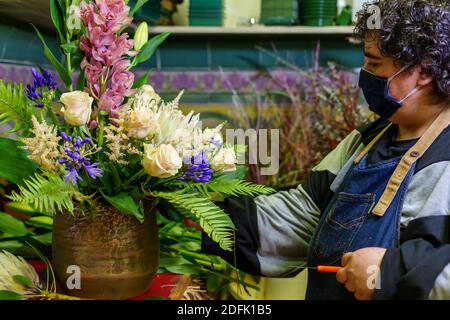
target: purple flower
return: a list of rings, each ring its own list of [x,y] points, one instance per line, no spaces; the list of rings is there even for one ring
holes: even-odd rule
[[[91,164],[88,162],[86,163],[89,163],[85,165],[86,172],[87,172],[89,176],[93,179],[97,179],[95,178],[100,177],[103,175],[103,171],[96,167],[100,164],[98,163]]]
[[[198,183],[208,183],[210,180],[214,171],[210,167],[207,161],[206,156],[204,150],[191,159],[191,163],[192,163],[185,173],[180,179],[181,181],[187,180],[191,180]]]
[[[258,76],[254,81],[254,87],[257,92],[261,92],[267,89],[267,86],[269,82],[269,78],[265,76]]]
[[[248,86],[249,82],[247,78],[242,75],[238,73],[234,73],[226,77],[224,85],[227,89],[234,90],[243,89]]]
[[[209,73],[205,73],[202,78],[204,83],[205,89],[209,91],[212,91],[214,88],[218,77],[216,75]]]
[[[66,182],[70,181],[74,186],[76,184],[78,180],[82,180],[82,179],[79,175],[76,169],[74,168],[69,168],[67,173],[64,175],[65,179]]]
[[[195,78],[187,74],[183,73],[182,74],[176,75],[172,80],[172,86],[176,89],[193,89],[197,86]]]
[[[274,88],[280,90],[285,90],[288,88],[296,88],[300,83],[300,81],[299,76],[291,72],[280,72],[274,75]]]
[[[91,150],[89,146],[91,139],[87,137],[83,139],[79,136],[75,138],[68,136],[65,132],[61,132],[61,136],[64,143],[64,147],[65,157],[59,159],[59,163],[65,165],[67,172],[65,175],[65,182],[70,181],[74,185],[83,178],[78,173],[84,169],[90,178],[95,179],[103,175],[103,171],[98,168],[99,163],[92,164],[87,158],[87,153]]]
[[[159,90],[163,89],[165,80],[165,76],[163,74],[159,73],[156,73],[152,75],[151,74],[150,79],[152,84],[155,90],[159,91]]]
[[[35,102],[35,106],[40,108],[44,108],[45,96],[48,96],[50,100],[53,100],[54,92],[57,88],[57,84],[54,79],[52,74],[45,70],[42,76],[35,68],[32,68],[33,84],[28,84],[26,88],[26,94],[28,99]]]

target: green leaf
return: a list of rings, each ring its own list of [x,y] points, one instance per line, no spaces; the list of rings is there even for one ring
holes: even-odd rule
[[[186,259],[182,257],[172,257],[170,258],[160,258],[160,267],[164,267],[180,265],[192,265],[192,263]]]
[[[61,39],[64,39],[63,26],[63,18],[61,17],[62,11],[60,7],[59,8],[59,3],[55,0],[50,0],[50,13],[52,21]]]
[[[184,242],[176,243],[170,246],[170,248],[178,250],[182,250],[195,251],[200,251],[201,247],[201,245],[199,242],[191,241],[182,241]]]
[[[132,88],[135,89],[137,89],[148,83],[148,79],[149,73],[148,71],[147,73],[138,78],[134,83]]]
[[[136,217],[140,222],[144,222],[144,213],[141,206],[135,202],[135,201],[129,194],[125,193],[120,193],[116,195],[112,196],[108,196],[102,193],[103,197],[113,206],[123,213],[129,215]]]
[[[7,208],[16,212],[28,215],[41,215],[50,216],[53,214],[46,212],[37,212],[35,208],[26,203],[14,202],[10,202],[6,204],[5,203],[5,208]]]
[[[263,194],[271,194],[276,192],[276,190],[272,188],[262,185],[255,184],[241,180],[235,180],[215,181],[213,180],[205,186],[212,191],[216,192],[224,196],[238,196],[242,195],[249,196],[255,196]]]
[[[24,236],[28,234],[29,234],[29,232],[26,228],[24,223],[8,214],[1,212],[0,213],[0,230],[5,233],[9,234],[13,236]]]
[[[77,82],[77,86],[76,84],[77,90],[82,91],[84,89],[85,85],[85,71],[83,70],[81,70],[78,77]]]
[[[218,243],[223,250],[232,251],[234,247],[234,231],[235,227],[230,217],[225,212],[206,197],[198,193],[194,193],[186,189],[185,190],[170,192],[146,192],[147,196],[157,197],[162,198],[168,201],[178,209],[180,209],[190,213],[195,218],[206,233],[210,236],[212,240]]]
[[[68,87],[72,84],[72,80],[69,75],[67,71],[57,59],[51,51],[47,45],[42,35],[34,25],[32,25],[36,32],[42,44],[44,49],[44,53],[47,58],[52,64],[56,69],[61,78],[67,87]]]
[[[52,243],[52,233],[50,232],[48,233],[42,234],[40,235],[32,236],[33,239],[38,241],[43,244],[47,246],[50,246]]]
[[[8,240],[4,241],[0,241],[0,249],[5,250],[12,252],[19,249],[23,247],[24,245],[23,243],[17,240]]]
[[[23,296],[15,292],[11,291],[4,290],[0,290],[0,300],[21,300]]]
[[[66,183],[63,178],[57,175],[48,173],[44,176],[37,174],[24,181],[24,185],[19,187],[19,193],[13,192],[8,198],[16,202],[21,202],[30,204],[40,212],[50,212],[54,213],[67,211],[73,213],[74,208],[73,197],[77,198],[81,198],[82,194],[78,191],[77,187],[70,183]]]
[[[36,114],[37,110],[26,97],[25,90],[22,84],[8,84],[0,80],[0,124],[11,122],[15,126],[8,132],[15,132],[22,131],[26,133],[32,126],[32,116]]]
[[[64,51],[67,54],[76,54],[79,49],[79,40],[75,40],[77,41],[72,41],[72,42],[60,45],[60,46]]]
[[[169,272],[177,274],[185,274],[198,275],[202,273],[201,269],[199,267],[193,266],[185,266],[183,265],[179,266],[173,265],[175,266],[167,266],[166,268]]]
[[[142,63],[146,61],[151,58],[157,49],[166,39],[170,34],[169,32],[165,32],[155,36],[148,41],[142,48],[138,55],[136,56],[135,61],[135,65]]]
[[[0,176],[15,184],[22,184],[23,181],[33,175],[33,174],[37,169],[37,164],[31,160],[27,156],[27,152],[19,147],[23,145],[21,142],[6,138],[0,138],[0,148],[1,152],[0,161]]]
[[[217,173],[213,175],[213,180],[216,181],[240,180],[245,180],[248,171],[248,167],[246,166],[240,165],[242,166],[236,166],[236,170],[235,171],[227,172],[223,172]]]
[[[37,217],[33,217],[26,221],[26,223],[31,225],[35,227],[41,228],[43,229],[52,230],[53,220],[51,217],[45,216],[35,216]]]
[[[22,275],[15,275],[12,277],[14,281],[18,283],[23,285],[23,286],[31,288],[35,286],[32,281],[28,278]]]
[[[80,66],[80,64],[84,57],[83,52],[82,54],[81,50],[77,50],[75,54],[72,55],[71,60],[71,65],[75,67]]]
[[[138,0],[136,4],[130,11],[129,16],[134,16],[134,15],[143,5],[149,1],[150,0]]]

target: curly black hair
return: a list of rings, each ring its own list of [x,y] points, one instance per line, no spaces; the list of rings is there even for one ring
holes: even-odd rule
[[[450,0],[375,0],[365,4],[362,10],[357,13],[358,19],[354,34],[357,39],[364,41],[373,29],[370,24],[373,11],[367,9],[372,5],[376,5],[380,10],[381,29],[377,29],[378,45],[381,53],[385,56],[391,57],[402,65],[421,65],[423,71],[433,77],[433,83],[436,94],[443,99],[450,99]]]

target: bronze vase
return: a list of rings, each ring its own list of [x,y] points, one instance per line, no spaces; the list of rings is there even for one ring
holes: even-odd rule
[[[123,214],[109,204],[100,202],[96,204],[95,215],[83,213],[77,208],[74,215],[66,214],[59,214],[54,217],[53,228],[52,263],[59,285],[66,294],[83,298],[112,300],[125,299],[137,296],[145,292],[148,288],[159,267],[159,248],[158,231],[156,219],[156,210],[146,210],[145,222],[141,223],[134,217]]]

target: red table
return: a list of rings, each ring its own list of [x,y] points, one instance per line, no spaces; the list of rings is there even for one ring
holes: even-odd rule
[[[182,294],[190,281],[190,275],[183,275],[168,273],[162,274],[157,274],[152,281],[148,290],[143,294],[139,296],[129,299],[130,300],[143,300],[147,298],[165,298],[170,299],[177,300],[182,298]],[[34,267],[38,274],[46,268],[46,264],[39,260],[30,260],[26,261]]]

